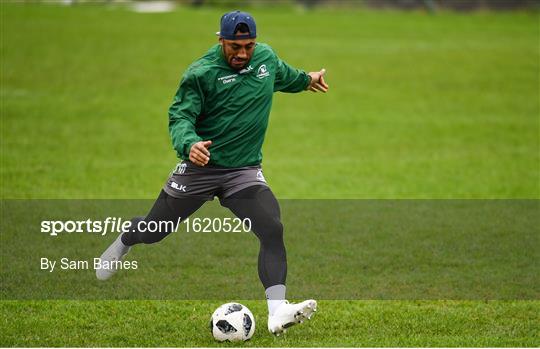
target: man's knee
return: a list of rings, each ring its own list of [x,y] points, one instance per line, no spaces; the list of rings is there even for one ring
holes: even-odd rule
[[[259,229],[261,230],[258,235],[262,244],[271,246],[272,245],[283,245],[283,232],[284,230],[283,225],[278,218],[273,217],[273,218],[269,220],[265,223],[263,228]]]

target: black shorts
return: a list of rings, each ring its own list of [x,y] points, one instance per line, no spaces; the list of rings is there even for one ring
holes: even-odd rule
[[[210,201],[216,196],[222,199],[226,198],[235,193],[250,186],[259,185],[268,186],[263,175],[261,165],[235,168],[227,168],[208,165],[203,167],[196,165],[189,161],[184,160],[178,164],[170,176],[163,189],[169,195],[176,198],[185,198],[194,197]]]

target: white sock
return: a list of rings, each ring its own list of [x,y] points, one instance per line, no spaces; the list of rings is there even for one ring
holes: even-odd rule
[[[273,315],[278,307],[285,301],[286,287],[287,286],[279,284],[270,287],[265,290],[268,305],[269,315]]]

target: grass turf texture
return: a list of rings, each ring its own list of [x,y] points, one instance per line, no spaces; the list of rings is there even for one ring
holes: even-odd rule
[[[538,13],[443,14],[430,16],[419,13],[321,11],[302,14],[266,9],[253,11],[258,20],[261,41],[270,43],[281,57],[294,66],[312,70],[326,67],[331,91],[326,95],[305,93],[301,95],[276,94],[264,151],[264,172],[278,198],[537,198],[539,194]],[[165,14],[141,14],[95,6],[66,7],[2,4],[2,157],[3,198],[154,198],[176,162],[167,133],[167,110],[184,69],[218,39],[214,35],[222,10],[181,10]],[[39,184],[28,178],[39,172]]]
[[[326,67],[332,91],[326,95],[276,95],[264,152],[265,174],[278,198],[539,198],[538,13],[483,13],[467,15],[445,13],[432,17],[422,13],[335,11],[303,13],[263,9],[252,11],[258,20],[261,41],[270,43],[289,64],[311,70]],[[97,6],[61,7],[2,3],[2,91],[2,198],[154,198],[175,162],[166,130],[166,111],[184,68],[216,41],[213,34],[222,10],[179,10],[173,13],[148,15]],[[248,346],[428,346],[538,346],[538,300],[528,301],[322,301],[321,311],[308,326],[293,328],[286,338],[276,339],[265,333],[265,302],[246,301],[258,320],[258,330]],[[2,301],[1,345],[100,346],[215,346],[206,328],[211,312],[223,301]]]
[[[538,307],[535,302],[520,301],[516,302],[388,301],[324,301],[319,304],[320,312],[308,326],[298,326],[282,337],[269,336],[265,327],[266,303],[259,301],[242,302],[254,312],[257,327],[253,339],[244,343],[226,343],[218,345],[223,347],[240,346],[252,347],[259,346],[305,346],[309,347],[330,346],[537,346]],[[92,302],[70,301],[49,301],[27,302],[9,301],[2,303],[3,340],[1,345],[52,346],[184,346],[217,346],[208,331],[209,316],[220,303],[215,301],[100,301]]]

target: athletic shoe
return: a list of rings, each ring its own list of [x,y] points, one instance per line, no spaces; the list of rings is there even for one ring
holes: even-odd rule
[[[270,332],[278,336],[282,333],[286,332],[286,329],[296,324],[303,323],[306,319],[309,320],[317,310],[317,302],[314,300],[308,300],[297,304],[292,304],[286,301],[277,308],[274,314],[268,317],[268,328]]]
[[[96,268],[96,277],[100,280],[107,280],[115,274],[117,270],[117,262],[121,261],[124,256],[129,252],[131,246],[127,246],[122,243],[121,238],[122,234],[120,234],[116,240],[110,245],[100,257],[102,266],[104,264],[110,268]]]

